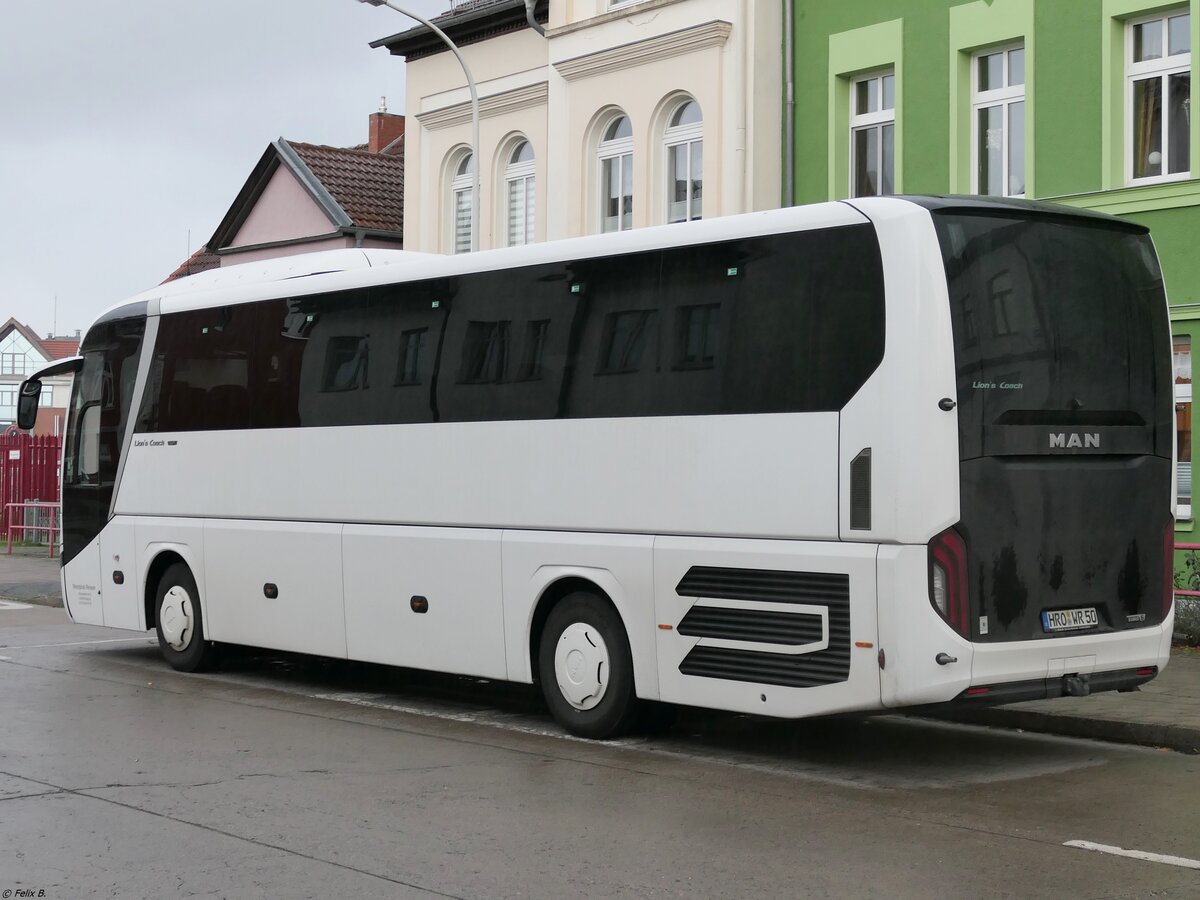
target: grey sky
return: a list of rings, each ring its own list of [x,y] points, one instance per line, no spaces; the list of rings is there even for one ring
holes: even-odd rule
[[[403,112],[403,61],[366,44],[417,24],[394,11],[343,0],[40,0],[5,3],[0,19],[0,322],[13,315],[43,336],[52,329],[56,294],[58,333],[83,329],[105,308],[164,279],[189,253],[199,247],[211,234],[269,142],[278,137],[342,146],[366,142],[368,118],[386,94],[390,112]],[[426,16],[446,10],[447,0],[404,0],[404,4]]]

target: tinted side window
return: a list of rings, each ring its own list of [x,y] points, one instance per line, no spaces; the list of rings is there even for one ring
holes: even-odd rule
[[[427,342],[428,328],[422,328],[405,330],[401,333],[399,363],[396,378],[396,385],[421,385],[422,365],[428,353]]]
[[[884,358],[885,316],[882,263],[873,226],[863,225],[765,237],[737,244],[738,274],[725,279],[734,303],[723,347],[728,348],[726,365],[722,375],[722,411],[743,413],[832,410],[842,409]]]
[[[369,358],[370,342],[369,335],[346,335],[330,337],[326,345],[324,375],[322,388],[326,391],[346,391],[369,387]]]
[[[507,380],[509,351],[509,320],[494,321],[472,321],[468,323],[463,349],[458,382],[467,384],[498,383]]]
[[[569,417],[639,416],[660,414],[665,404],[659,395],[664,358],[662,326],[662,299],[659,289],[663,253],[655,252],[580,261],[572,265],[572,285],[580,300],[572,340],[573,374],[562,413]]]
[[[254,306],[243,305],[188,312],[162,317],[147,388],[136,431],[214,430],[247,428],[250,424],[250,366],[255,354],[255,321],[258,310]]]
[[[163,316],[140,430],[157,431],[523,419],[687,415],[834,410],[842,408],[882,360],[884,337],[882,268],[873,228],[855,226],[444,278]]]
[[[463,276],[450,280],[440,357],[434,376],[438,420],[463,421],[555,418],[559,413],[563,393],[572,376],[573,352],[571,343],[582,295],[572,292],[577,280],[566,264],[552,264]]]

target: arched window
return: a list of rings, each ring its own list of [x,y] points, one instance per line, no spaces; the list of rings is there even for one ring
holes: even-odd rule
[[[504,173],[506,197],[507,242],[510,247],[534,242],[535,198],[534,152],[529,141],[522,140],[514,148],[509,157]]]
[[[675,110],[664,133],[664,145],[666,150],[667,196],[667,222],[679,222],[702,219],[703,171],[703,121],[701,109],[694,100],[687,100]]]
[[[465,153],[456,168],[450,186],[450,206],[452,213],[452,244],[454,253],[470,252],[472,248],[472,193],[475,163],[472,153]]]
[[[632,193],[633,158],[632,126],[628,116],[620,115],[611,122],[605,130],[597,152],[600,169],[601,226],[605,233],[632,229],[633,198]]]

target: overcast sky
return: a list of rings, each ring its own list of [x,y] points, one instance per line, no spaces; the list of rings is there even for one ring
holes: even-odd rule
[[[403,113],[404,67],[402,60],[367,44],[417,24],[396,12],[347,0],[4,0],[0,21],[0,324],[12,315],[44,337],[56,324],[61,335],[84,329],[105,308],[158,283],[210,237],[268,143],[278,137],[344,147],[367,141],[368,117],[386,95],[390,112]],[[447,10],[448,0],[404,0],[403,4],[427,16]]]

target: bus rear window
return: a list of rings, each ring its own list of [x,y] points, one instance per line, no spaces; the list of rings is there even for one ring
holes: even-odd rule
[[[1144,426],[1157,454],[1170,456],[1170,410],[1154,398],[1170,394],[1169,325],[1161,274],[1148,234],[1123,223],[1067,216],[1015,217],[948,210],[933,215],[945,262],[954,333],[962,459],[986,455],[985,430],[998,425]]]

